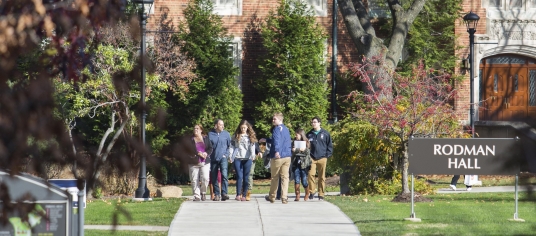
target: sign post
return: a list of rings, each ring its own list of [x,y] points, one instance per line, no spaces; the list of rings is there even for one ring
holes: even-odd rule
[[[410,164],[407,171],[413,176],[415,174],[441,174],[464,175],[516,175],[516,188],[514,221],[524,221],[518,218],[517,205],[517,180],[520,169],[519,164],[511,162],[520,154],[520,148],[516,143],[520,138],[514,138],[487,138],[465,139],[451,139],[447,138],[443,139],[411,138],[408,144],[408,149]],[[412,205],[411,217],[415,216]],[[412,194],[412,203],[413,205],[413,192]]]

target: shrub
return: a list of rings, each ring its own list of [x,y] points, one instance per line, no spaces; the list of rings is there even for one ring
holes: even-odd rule
[[[402,189],[400,188],[402,179],[402,175],[400,173],[396,172],[394,176],[391,180],[379,180],[373,181],[374,193],[382,195],[395,195],[400,193]],[[419,193],[425,195],[433,193],[433,188],[427,183],[425,179],[414,178],[415,183],[414,187],[414,191]],[[411,179],[410,182],[411,185]]]
[[[102,198],[103,194],[102,193],[102,188],[100,187],[95,187],[92,193],[92,196],[97,199],[98,199]]]
[[[355,194],[360,193],[376,193],[375,185],[375,181],[381,181],[388,180],[393,176],[393,171],[390,165],[389,153],[391,153],[393,148],[390,143],[378,138],[378,132],[376,128],[367,122],[350,119],[345,119],[332,127],[332,137],[334,144],[334,151],[332,159],[328,166],[331,166],[341,172],[345,172],[349,174],[350,178],[349,182],[350,192]]]

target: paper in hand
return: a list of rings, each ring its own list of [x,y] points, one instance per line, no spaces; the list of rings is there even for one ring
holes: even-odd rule
[[[299,149],[305,149],[306,147],[306,142],[304,141],[294,141],[294,148]]]

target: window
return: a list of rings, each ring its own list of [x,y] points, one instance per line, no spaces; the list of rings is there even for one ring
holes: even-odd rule
[[[304,0],[307,4],[311,6],[312,9],[316,16],[327,16],[327,0]]]
[[[499,8],[502,7],[502,1],[500,0],[489,0],[489,7],[495,7]]]
[[[509,0],[509,8],[521,8],[522,6],[522,0]]]
[[[483,7],[492,8],[497,8],[498,10],[525,9],[536,8],[536,0],[482,0]]]
[[[235,68],[236,67],[238,67],[239,72],[237,78],[237,84],[241,90],[242,86],[242,42],[241,38],[237,37],[235,37],[231,42],[229,46],[228,45],[228,49],[233,60]]]
[[[385,3],[377,0],[370,0],[372,1],[368,1],[369,15],[370,17],[375,18],[389,18],[391,17],[389,8],[387,6]]]
[[[530,70],[529,75],[529,106],[536,106],[536,70]]]
[[[242,15],[242,0],[212,0],[214,7],[214,13],[220,15]]]

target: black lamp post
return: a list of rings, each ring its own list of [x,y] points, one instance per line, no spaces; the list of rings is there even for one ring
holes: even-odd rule
[[[470,45],[469,63],[470,77],[470,121],[472,136],[474,139],[474,132],[475,134],[474,125],[474,116],[475,112],[474,105],[474,93],[473,89],[474,85],[473,86],[474,80],[474,68],[473,64],[474,60],[474,36],[478,22],[480,17],[472,11],[463,17],[464,22],[467,28],[467,32],[469,33]]]
[[[134,0],[133,2],[139,6],[139,12],[141,32],[142,35],[140,47],[141,67],[141,75],[142,81],[140,90],[141,94],[141,99],[140,103],[142,107],[142,113],[140,114],[141,126],[141,141],[144,146],[145,144],[145,126],[146,122],[145,101],[145,91],[146,73],[144,65],[144,56],[146,52],[146,40],[145,36],[146,26],[146,22],[148,18],[147,13],[145,13],[145,8],[150,9],[154,1],[155,0]],[[149,191],[146,185],[146,157],[142,154],[140,162],[139,179],[138,187],[135,192],[135,198],[149,198]]]

